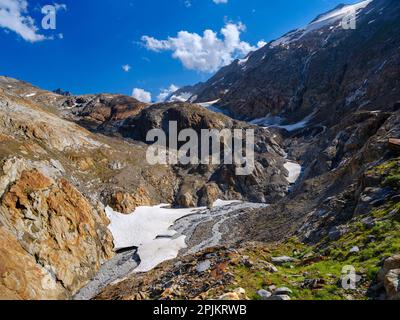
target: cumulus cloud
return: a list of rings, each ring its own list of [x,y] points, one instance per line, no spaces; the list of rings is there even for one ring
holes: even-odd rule
[[[166,89],[162,89],[160,93],[157,97],[157,102],[162,102],[166,101],[167,98],[173,93],[179,89],[179,87],[178,87],[173,84],[172,84]]]
[[[152,99],[151,93],[139,88],[134,88],[132,93],[132,97],[138,100],[139,101],[146,103],[151,103]]]
[[[33,43],[34,42],[45,40],[46,38],[45,36],[38,33],[38,29],[35,25],[34,21],[28,14],[28,4],[26,0],[0,0],[0,28],[5,28],[14,32],[21,36],[25,40]]]
[[[246,29],[245,25],[241,23],[227,23],[220,31],[221,37],[215,32],[208,29],[203,32],[203,35],[186,31],[180,31],[176,37],[170,37],[166,40],[159,40],[150,36],[143,36],[142,40],[146,48],[155,52],[168,51],[173,51],[172,57],[179,60],[187,69],[205,72],[213,72],[224,66],[228,65],[236,58],[247,55],[251,51],[258,49],[245,41],[241,41],[240,36],[242,32]]]

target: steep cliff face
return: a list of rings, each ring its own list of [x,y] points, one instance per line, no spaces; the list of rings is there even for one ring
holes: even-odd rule
[[[108,221],[104,213],[101,209],[93,207],[86,198],[75,189],[69,182],[62,178],[54,179],[45,175],[40,171],[47,167],[41,167],[38,171],[36,163],[28,163],[20,159],[9,159],[3,166],[3,171],[16,173],[9,182],[2,194],[0,212],[0,221],[18,240],[19,244],[34,260],[41,272],[37,272],[38,276],[37,281],[46,281],[49,286],[54,289],[62,287],[65,294],[75,292],[99,269],[101,264],[113,255],[113,248],[112,237],[107,228]],[[18,292],[22,289],[16,283],[14,287],[7,287]],[[6,175],[0,178],[3,183],[10,177]],[[19,266],[15,266],[17,270],[11,270],[7,267],[7,272],[17,272]],[[48,298],[52,298],[54,294],[50,289]],[[39,293],[38,296],[32,295],[31,299],[40,298]],[[20,249],[14,245],[15,249],[19,253]],[[13,250],[9,248],[9,254]]]

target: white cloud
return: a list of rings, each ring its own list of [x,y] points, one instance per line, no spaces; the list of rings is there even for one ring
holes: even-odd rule
[[[19,35],[25,40],[33,43],[34,42],[45,40],[46,38],[45,36],[38,33],[38,29],[35,25],[34,21],[28,14],[28,4],[26,0],[0,0],[0,28],[5,28],[11,30]]]
[[[214,3],[219,4],[224,4],[228,3],[228,0],[213,0]]]
[[[122,68],[124,72],[129,72],[131,70],[131,66],[128,64],[124,65],[123,64]]]
[[[157,97],[157,102],[164,102],[171,94],[179,89],[179,87],[178,87],[173,84],[172,84],[166,89],[162,89],[160,93]]]
[[[263,46],[267,45],[267,42],[263,40],[261,40],[257,43],[257,47],[260,48],[265,47]]]
[[[134,88],[132,93],[132,97],[138,100],[139,101],[146,103],[151,103],[152,97],[151,98],[151,93],[139,88]]]
[[[257,47],[252,46],[248,43],[240,40],[240,35],[246,28],[244,24],[240,23],[227,23],[220,31],[222,38],[218,37],[217,33],[208,29],[204,31],[202,36],[196,33],[192,33],[185,31],[180,31],[176,37],[170,37],[166,40],[159,40],[149,36],[143,36],[142,40],[147,49],[157,52],[164,51],[173,51],[173,58],[179,59],[186,68],[192,70],[196,70],[204,72],[213,72],[224,66],[229,64],[236,58],[247,55],[251,51],[255,51]]]

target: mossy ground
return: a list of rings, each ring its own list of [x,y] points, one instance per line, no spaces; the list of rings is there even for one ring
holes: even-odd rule
[[[279,244],[271,246],[257,245],[248,249],[243,249],[242,255],[248,255],[252,261],[264,260],[270,262],[272,257],[286,255],[297,259],[296,262],[278,266],[278,272],[270,273],[256,266],[248,267],[242,264],[232,265],[232,271],[236,280],[234,286],[239,286],[244,288],[251,299],[258,299],[257,290],[266,289],[272,285],[279,287],[284,286],[293,290],[292,299],[307,300],[369,299],[368,288],[373,285],[379,270],[384,259],[400,252],[400,201],[388,201],[388,202],[365,215],[356,217],[347,223],[347,232],[339,240],[331,241],[324,239],[316,245],[311,246],[301,243],[295,239],[291,239]],[[372,169],[371,173],[382,175],[382,186],[398,190],[400,183],[400,160],[396,159],[384,163]],[[342,270],[346,266],[353,266],[362,279],[358,282],[356,290],[346,290],[341,287]],[[361,221],[369,216],[374,218],[375,226],[367,226]],[[318,280],[316,287],[308,288],[306,280]],[[350,254],[350,250],[354,247],[359,247],[359,252]]]

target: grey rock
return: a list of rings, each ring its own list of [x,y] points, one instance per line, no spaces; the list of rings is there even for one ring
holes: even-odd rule
[[[329,231],[329,232],[328,236],[329,240],[334,241],[338,240],[342,237],[343,233],[341,230],[336,227],[335,227],[333,228]]]
[[[280,287],[275,290],[273,294],[278,296],[281,295],[289,295],[293,293],[289,288],[285,287]]]
[[[294,262],[295,260],[296,259],[286,256],[281,256],[279,257],[273,257],[272,259],[272,263],[274,264],[281,265],[287,263]]]
[[[262,300],[267,300],[272,296],[271,292],[270,292],[266,290],[262,289],[263,290],[259,290],[257,293],[257,295],[261,297]]]
[[[349,254],[354,254],[360,252],[360,250],[358,246],[354,246],[354,247],[350,249]]]
[[[201,262],[196,266],[196,270],[198,273],[202,273],[210,269],[211,265],[211,264],[210,260],[206,260],[206,261]]]
[[[369,217],[362,219],[361,223],[362,222],[364,226],[364,227],[368,229],[372,229],[375,225],[376,224],[375,220],[371,217]]]
[[[286,295],[275,295],[268,298],[268,300],[273,301],[287,301],[291,300],[290,296]]]

